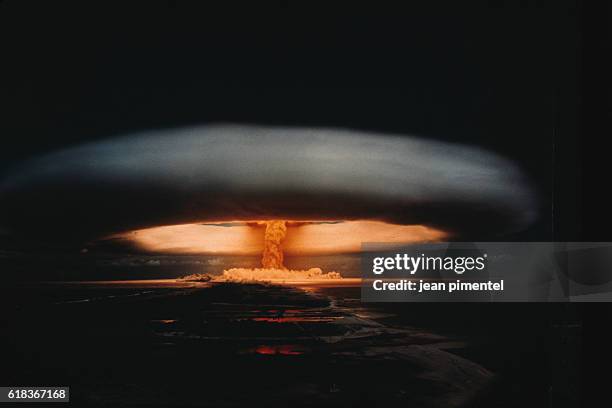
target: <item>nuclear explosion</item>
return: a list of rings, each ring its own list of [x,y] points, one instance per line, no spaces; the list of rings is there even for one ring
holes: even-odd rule
[[[338,272],[332,271],[325,273],[319,268],[315,267],[305,270],[290,270],[283,265],[284,257],[282,243],[287,234],[287,221],[279,220],[261,221],[259,225],[265,225],[264,240],[264,246],[262,256],[262,268],[233,268],[223,271],[223,274],[216,280],[237,282],[254,281],[292,281],[326,279],[341,279],[342,277]]]

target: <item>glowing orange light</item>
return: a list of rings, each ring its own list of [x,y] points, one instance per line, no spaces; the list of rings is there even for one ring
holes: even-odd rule
[[[305,352],[297,347],[292,345],[276,345],[272,346],[262,345],[255,348],[255,353],[265,355],[278,355],[276,354],[285,355],[301,355]]]
[[[379,221],[358,220],[337,222],[323,221],[289,221],[286,225],[287,232],[282,243],[282,248],[285,255],[316,255],[360,252],[362,242],[410,243],[417,242],[435,242],[443,240],[449,235],[443,231],[421,225],[398,225]],[[264,250],[264,226],[268,221],[235,222],[173,225],[136,230],[112,236],[131,242],[141,249],[150,252],[177,254],[215,254],[238,255],[260,255]]]

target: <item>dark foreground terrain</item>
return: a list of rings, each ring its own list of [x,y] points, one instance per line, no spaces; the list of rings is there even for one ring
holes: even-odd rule
[[[144,283],[136,284],[33,284],[3,288],[0,316],[2,363],[0,374],[2,385],[70,385],[72,406],[144,407],[241,406],[334,406],[475,407],[548,406],[558,396],[553,384],[563,385],[563,404],[569,404],[578,391],[570,389],[573,375],[579,375],[574,366],[556,370],[558,330],[577,348],[580,323],[565,305],[433,304],[360,304],[358,288],[296,288],[264,285]],[[570,365],[576,358],[563,352]]]

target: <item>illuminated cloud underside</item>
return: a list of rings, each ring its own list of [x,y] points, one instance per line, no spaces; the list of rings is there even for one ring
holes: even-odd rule
[[[417,225],[397,225],[376,221],[363,220],[334,223],[311,223],[295,226],[289,226],[286,237],[281,244],[286,255],[312,255],[356,252],[360,251],[362,242],[396,242],[400,243],[434,241],[443,240],[448,234],[435,229]],[[112,237],[128,241],[142,250],[150,252],[184,254],[217,254],[258,255],[262,253],[264,246],[264,236],[263,227],[241,223],[230,223],[231,226],[188,224],[156,227],[118,234]]]

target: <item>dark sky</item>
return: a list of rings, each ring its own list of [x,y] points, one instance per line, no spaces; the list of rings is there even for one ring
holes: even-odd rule
[[[217,122],[331,126],[420,135],[447,141],[479,145],[517,161],[539,187],[544,209],[551,207],[554,145],[572,137],[576,121],[569,112],[576,95],[577,27],[576,8],[571,1],[556,1],[544,6],[518,4],[503,7],[444,5],[431,1],[427,7],[384,8],[377,6],[342,6],[314,9],[300,5],[265,8],[237,6],[219,9],[173,2],[51,4],[10,1],[0,3],[0,46],[3,54],[0,70],[0,133],[3,137],[0,153],[0,172],[27,157],[69,145],[138,130]],[[546,216],[525,236],[548,240],[552,221]]]

